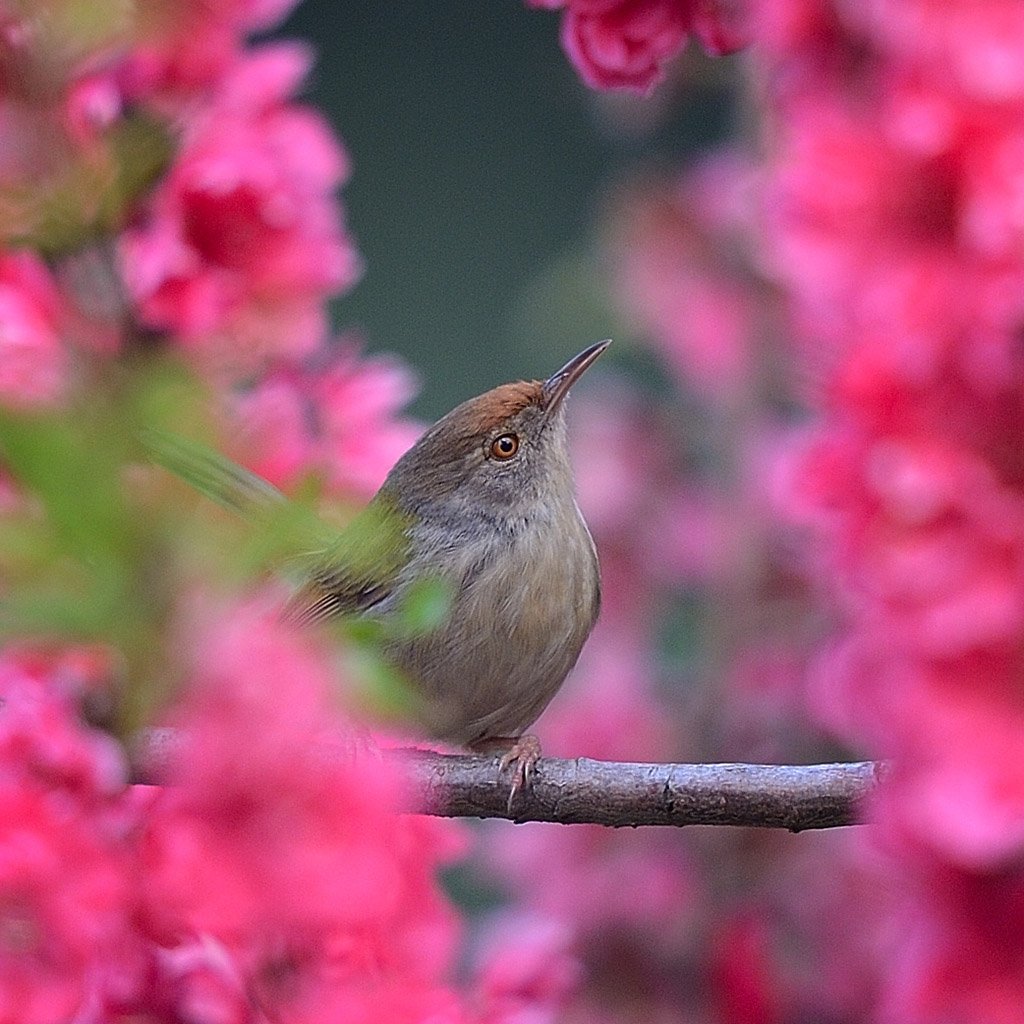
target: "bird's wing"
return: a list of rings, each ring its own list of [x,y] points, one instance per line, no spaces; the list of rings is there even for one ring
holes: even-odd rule
[[[199,442],[166,432],[150,432],[143,440],[153,460],[226,509],[243,516],[258,528],[275,532],[272,549],[279,559],[298,571],[301,583],[285,614],[306,623],[367,610],[393,592],[408,557],[407,518],[384,489],[340,533],[299,503],[293,502],[269,482]]]
[[[281,505],[289,501],[283,493],[267,481],[198,441],[165,431],[150,430],[141,435],[142,442],[153,461],[167,469],[195,489],[221,506],[246,518],[257,518],[273,507]]]
[[[317,559],[306,584],[296,593],[289,606],[290,614],[301,621],[319,621],[337,616],[365,611],[394,593],[409,557],[408,519],[385,492],[380,492],[353,521]]]
[[[298,561],[301,574],[305,575],[318,556],[335,542],[338,531],[320,518],[310,507],[292,500],[266,480],[198,441],[165,431],[149,430],[140,438],[151,459],[214,502],[245,519],[268,540],[267,555],[279,564]]]

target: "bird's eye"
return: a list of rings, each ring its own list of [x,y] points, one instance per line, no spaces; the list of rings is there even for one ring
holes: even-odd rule
[[[491,456],[499,460],[507,460],[513,457],[517,452],[519,448],[519,436],[513,433],[509,433],[498,436],[490,445],[490,452]]]

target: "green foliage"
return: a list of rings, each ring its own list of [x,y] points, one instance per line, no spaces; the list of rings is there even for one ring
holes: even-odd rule
[[[368,506],[340,532],[317,515],[320,493],[315,479],[292,498],[217,452],[208,398],[195,379],[173,361],[138,359],[89,391],[89,399],[50,411],[0,411],[0,464],[16,483],[18,496],[0,514],[0,639],[102,643],[118,650],[125,663],[126,692],[121,695],[117,726],[125,736],[143,724],[178,686],[182,660],[165,646],[181,595],[196,585],[206,593],[242,594],[274,573],[289,576],[299,585],[327,558],[345,558],[355,574],[394,573],[404,557],[402,518],[381,504]],[[387,627],[370,619],[351,618],[338,624],[339,656],[346,660],[345,678],[356,681],[356,698],[385,716],[409,711],[410,691],[375,652],[392,637],[413,635],[437,627],[448,613],[450,595],[440,581],[427,579],[412,587]]]
[[[168,500],[167,488],[156,478],[137,439],[141,431],[161,422],[200,424],[205,396],[197,384],[174,363],[154,361],[126,372],[121,366],[82,398],[53,410],[0,410],[0,462],[16,483],[19,497],[0,516],[0,577],[5,581],[0,606],[0,640],[102,643],[118,650],[125,662],[129,684],[118,711],[119,725],[125,732],[138,725],[174,684],[163,657],[166,627],[195,537],[185,504]]]
[[[15,478],[38,501],[38,510],[31,508],[0,525],[0,548],[7,559],[17,551],[17,563],[5,565],[7,581],[18,584],[5,598],[0,626],[5,632],[36,632],[50,626],[79,638],[119,632],[125,568],[136,559],[141,538],[133,512],[118,479],[125,455],[123,439],[108,418],[94,416],[88,421],[64,413],[25,415],[4,411],[0,413],[0,455]]]
[[[407,588],[392,629],[401,635],[407,637],[425,634],[443,625],[447,618],[450,610],[453,596],[451,586],[444,580],[434,577],[426,577],[416,581]]]
[[[16,483],[19,497],[0,516],[0,577],[5,581],[0,606],[0,639],[102,643],[116,648],[124,658],[132,686],[118,714],[123,728],[135,723],[166,688],[161,678],[162,633],[172,599],[176,506],[161,502],[159,491],[149,487],[136,438],[141,423],[173,410],[178,421],[195,415],[202,398],[199,388],[173,365],[156,363],[126,378],[114,374],[90,392],[90,399],[52,410],[0,411],[0,462]]]

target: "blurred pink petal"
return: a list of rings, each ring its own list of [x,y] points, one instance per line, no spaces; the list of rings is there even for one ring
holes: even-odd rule
[[[552,9],[565,8],[561,28],[562,46],[585,83],[596,89],[629,89],[647,95],[664,76],[663,65],[681,51],[691,33],[695,33],[707,51],[713,54],[727,53],[746,45],[750,40],[746,0],[527,0],[528,6]]]
[[[578,987],[583,969],[573,945],[571,930],[558,920],[534,914],[512,912],[497,915],[489,922],[488,932],[482,943],[481,961],[475,969],[474,988],[480,1008],[477,1021],[481,1024],[554,1024],[565,1011],[567,1003]]]
[[[770,948],[770,935],[765,921],[749,914],[722,922],[717,932],[711,960],[717,1006],[717,1019],[724,1024],[771,1024],[785,1019],[773,973],[773,957]]]
[[[24,651],[5,653],[0,660],[0,817],[4,824],[0,850],[0,1019],[37,1024],[103,1011],[107,1005],[132,995],[145,976],[147,954],[134,928],[134,864],[131,848],[124,840],[137,821],[119,805],[127,770],[114,740],[81,724],[78,703],[91,681],[92,669],[88,652],[49,655]]]
[[[400,784],[378,757],[355,751],[333,706],[335,687],[326,656],[258,602],[207,619],[194,633],[194,667],[188,702],[177,711],[183,741],[168,765],[169,786],[149,813],[144,851],[147,926],[154,939],[168,948],[209,935],[220,944],[264,1004],[285,1013],[334,1013],[375,998],[382,1006],[395,999],[420,1013],[445,1005],[454,1015],[458,1002],[443,984],[458,932],[455,914],[437,888],[432,871],[447,848],[444,823],[395,814]]]
[[[63,322],[62,301],[55,282],[41,259],[29,252],[0,253],[0,401],[17,406],[31,406],[53,402],[63,395],[68,383],[69,361],[61,333]]]
[[[255,471],[285,489],[310,473],[319,476],[335,496],[358,500],[370,497],[379,487],[390,468],[419,435],[421,428],[398,414],[413,392],[415,383],[409,370],[391,357],[363,357],[353,341],[341,341],[326,353],[321,365],[304,370],[286,366],[275,367],[250,391],[236,402],[244,447],[253,454],[246,459]]]
[[[562,24],[562,44],[584,81],[593,88],[630,88],[643,93],[649,92],[663,76],[662,63],[680,51],[687,38],[688,12],[681,0],[620,0],[615,3],[595,4],[584,2],[569,3]]]
[[[692,30],[705,50],[711,55],[722,55],[732,53],[752,43],[752,26],[748,0],[698,0],[693,15]]]
[[[803,457],[788,458],[789,509],[819,530],[812,564],[845,616],[845,635],[820,661],[808,692],[816,714],[844,739],[892,762],[892,772],[866,810],[886,860],[880,866],[902,898],[890,907],[891,950],[876,954],[885,967],[875,1019],[924,1022],[938,1019],[1007,1022],[1019,1017],[1024,963],[1010,937],[1021,928],[1024,785],[1019,767],[1024,730],[1020,692],[1024,614],[1024,500],[1018,439],[1024,430],[1021,281],[1020,113],[1024,92],[1024,9],[998,0],[946,4],[917,0],[823,7],[801,0],[761,6],[760,71],[779,136],[774,140],[764,207],[775,271],[796,307],[804,358],[815,365],[817,414]]]
[[[894,947],[900,955],[889,959],[887,979],[889,983],[878,1011],[880,1018],[923,1024],[940,1018],[1006,1024],[1017,1018],[1024,994],[1024,964],[1019,945],[1012,940],[1024,924],[1024,880],[1020,873],[972,873],[958,870],[935,858],[923,857],[904,863],[896,879],[901,896]]]
[[[296,0],[151,0],[136,13],[132,45],[120,75],[132,100],[175,108],[188,103],[196,92],[215,87],[238,59],[246,35],[271,28],[295,6]]]
[[[251,369],[273,355],[301,356],[312,352],[325,335],[324,301],[356,280],[359,265],[354,248],[342,229],[340,208],[332,194],[347,172],[347,160],[324,122],[313,112],[286,102],[307,60],[305,52],[290,46],[274,46],[241,60],[221,85],[212,106],[189,124],[179,156],[138,220],[121,238],[121,264],[129,287],[147,326],[170,332],[176,341],[216,365]]]

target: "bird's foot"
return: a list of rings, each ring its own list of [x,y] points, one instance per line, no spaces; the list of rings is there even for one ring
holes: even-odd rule
[[[498,768],[499,776],[514,765],[507,804],[507,812],[511,815],[513,805],[518,794],[528,787],[536,764],[542,754],[539,738],[531,733],[517,737],[493,737],[474,745],[473,749],[482,752],[504,749]]]
[[[541,746],[538,737],[532,734],[527,734],[512,740],[512,744],[502,757],[499,766],[499,773],[504,771],[514,764],[514,767],[507,805],[507,811],[511,814],[514,801],[518,793],[528,787],[536,764],[541,755]]]

